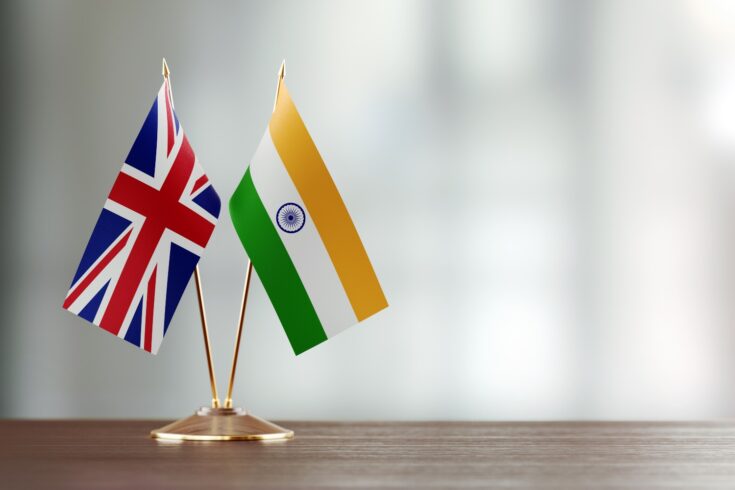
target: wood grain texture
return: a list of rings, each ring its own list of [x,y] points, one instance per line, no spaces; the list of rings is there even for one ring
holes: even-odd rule
[[[296,431],[296,439],[284,442],[170,443],[154,441],[146,435],[162,421],[0,421],[0,488],[73,488],[77,489],[154,488],[514,488],[585,489],[589,488],[652,489],[714,489],[735,488],[735,422],[646,423],[642,422],[464,423],[431,422],[397,423],[278,422]]]

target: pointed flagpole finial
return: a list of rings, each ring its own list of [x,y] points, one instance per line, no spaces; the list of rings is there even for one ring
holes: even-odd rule
[[[274,113],[276,108],[281,84],[285,76],[285,60],[284,58],[280,67],[278,75],[277,87],[275,97],[273,109]]]
[[[170,71],[166,61],[165,56],[162,60],[162,74],[165,79],[168,79],[169,77]]]

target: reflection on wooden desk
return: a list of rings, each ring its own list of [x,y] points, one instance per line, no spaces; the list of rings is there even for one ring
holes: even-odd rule
[[[540,422],[536,423],[500,422],[369,422],[363,423],[281,422],[296,432],[295,440],[278,442],[177,443],[156,441],[148,437],[150,430],[161,425],[163,421],[0,421],[0,476],[3,488],[262,488],[362,488],[366,487],[447,488],[545,488],[576,489],[600,487],[611,488],[688,488],[697,489],[732,488],[735,483],[735,422],[646,423],[642,422]]]

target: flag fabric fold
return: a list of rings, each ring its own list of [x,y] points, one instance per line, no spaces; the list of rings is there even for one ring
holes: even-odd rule
[[[109,332],[151,353],[157,352],[180,300],[217,223],[220,210],[220,200],[194,153],[175,112],[168,78],[166,78],[115,181],[90,238],[63,304],[64,308]]]
[[[282,80],[271,120],[247,170],[229,202],[230,215],[237,233],[274,307],[295,353],[299,354],[387,307],[388,303],[359,236],[345,205]]]

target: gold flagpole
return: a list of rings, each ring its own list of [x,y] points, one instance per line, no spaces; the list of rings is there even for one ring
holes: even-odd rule
[[[212,394],[212,398],[211,402],[212,408],[220,408],[220,402],[217,391],[215,374],[214,371],[207,324],[199,268],[197,264],[194,272],[198,303],[203,333],[210,383]],[[170,72],[165,58],[162,59],[162,76],[168,81]],[[170,89],[170,80],[169,82],[169,91]]]
[[[202,326],[209,376],[212,394],[212,398],[211,402],[212,408],[220,408],[220,402],[217,391],[215,375],[213,367],[212,356],[208,332],[204,303],[200,275],[198,264],[195,268],[195,279],[200,316]]]
[[[227,395],[224,404],[225,408],[232,408],[233,404],[232,399],[234,380],[237,364],[246,308],[249,291],[250,281],[253,267],[252,263],[249,259],[248,262],[243,290],[238,327],[235,341],[234,350],[230,374],[229,378]]]
[[[251,260],[248,261],[243,289],[238,325],[237,329],[232,362],[229,379],[227,395],[225,399],[225,408],[232,408],[233,404],[232,398],[235,374],[237,365],[242,334],[245,314],[253,266]],[[279,71],[273,110],[275,111],[282,80],[285,78],[285,60],[283,60]]]
[[[249,260],[247,267],[234,353],[225,407],[220,407],[216,388],[202,293],[199,269],[195,267],[195,278],[211,384],[212,388],[212,407],[202,407],[192,415],[151,431],[150,436],[157,439],[181,441],[254,441],[291,439],[294,435],[293,431],[258,417],[239,407],[232,407],[232,393],[246,306],[253,267]],[[281,66],[276,94],[276,98],[284,75],[285,61]],[[168,69],[164,58],[163,65],[164,77],[168,78]]]
[[[274,113],[276,108],[276,107],[281,84],[285,76],[285,59],[284,59],[279,70],[277,85],[274,102],[273,111]]]

